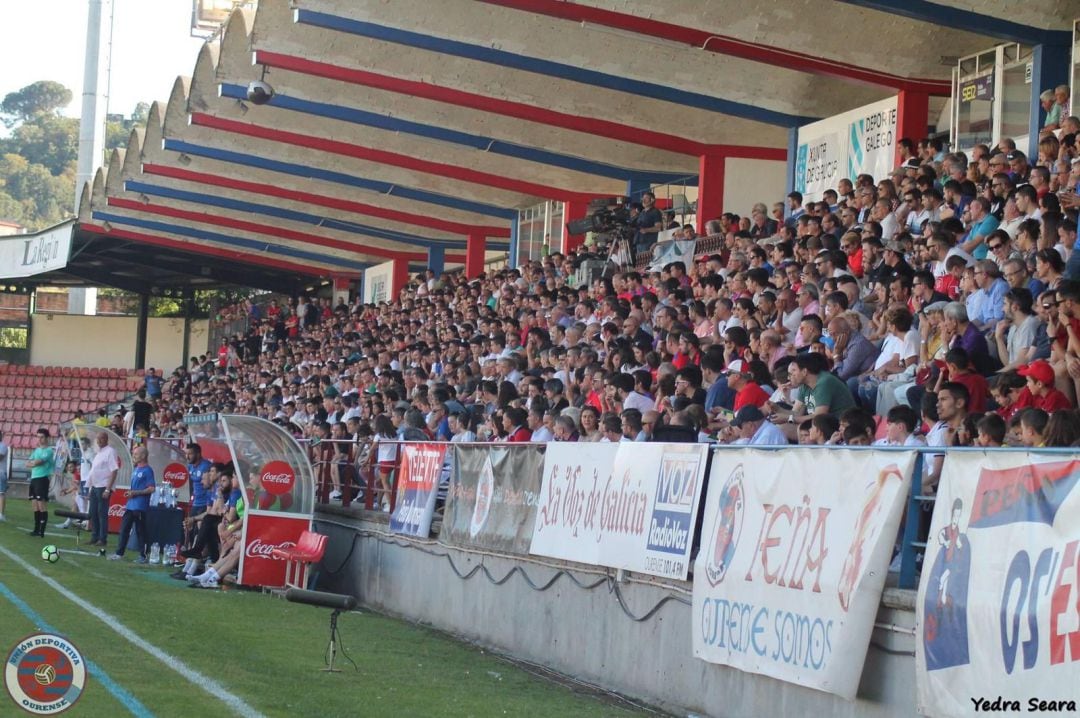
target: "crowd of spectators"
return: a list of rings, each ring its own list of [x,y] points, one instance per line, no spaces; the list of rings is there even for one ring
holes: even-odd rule
[[[167,436],[185,433],[185,414],[220,411],[262,416],[309,440],[348,442],[353,459],[382,487],[394,453],[386,440],[509,441],[706,441],[759,444],[1069,446],[1080,440],[1080,252],[1076,252],[1080,157],[1076,144],[1080,120],[1066,115],[1030,159],[1009,139],[965,153],[946,153],[938,140],[900,141],[901,164],[889,177],[844,179],[813,202],[793,191],[782,204],[757,204],[746,218],[728,212],[705,226],[715,250],[652,272],[625,265],[583,282],[576,253],[558,253],[477,278],[427,271],[408,284],[392,304],[338,303],[320,297],[246,305],[251,327],[166,377],[149,424],[130,428]],[[656,237],[656,214],[646,207],[633,244],[647,254]],[[941,460],[928,462],[926,486],[931,491],[940,472]],[[335,472],[335,499],[344,477]]]

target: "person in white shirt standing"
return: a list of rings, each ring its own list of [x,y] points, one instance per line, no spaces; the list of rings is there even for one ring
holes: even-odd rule
[[[103,548],[107,546],[109,501],[120,466],[120,460],[115,450],[109,444],[108,431],[100,431],[95,438],[97,450],[93,457],[87,481],[90,488],[90,517],[92,537],[90,545]]]

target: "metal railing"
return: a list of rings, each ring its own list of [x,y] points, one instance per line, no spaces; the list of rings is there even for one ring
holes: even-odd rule
[[[915,453],[915,458],[907,504],[897,541],[900,560],[897,586],[902,589],[913,590],[917,588],[921,568],[920,564],[927,545],[926,538],[936,497],[922,492],[924,468],[927,457],[944,455],[947,462],[949,454],[970,453],[1021,453],[1039,456],[1068,455],[1076,458],[1080,453],[1075,448],[986,448],[976,447],[800,446],[811,450],[830,451],[840,450],[855,451],[875,451],[891,453]],[[408,442],[396,440],[383,440],[379,443],[398,445],[394,466],[388,477],[388,489],[372,488],[373,475],[355,474],[360,482],[349,492],[342,481],[342,505],[348,507],[358,493],[363,492],[363,506],[370,510],[375,508],[375,496],[389,492],[388,499],[392,513],[397,486],[398,468],[401,456],[400,445],[408,443],[451,443],[447,442]],[[329,457],[334,455],[334,444],[344,443],[354,447],[358,445],[352,440],[326,440],[310,448],[309,453],[316,468],[317,500],[321,503],[327,503],[331,486]],[[757,450],[776,451],[797,448],[792,445],[713,445],[713,452],[752,448]],[[471,442],[454,446],[487,446],[492,442]],[[703,501],[710,473],[708,468],[702,495]],[[354,461],[354,455],[349,453],[350,461]]]

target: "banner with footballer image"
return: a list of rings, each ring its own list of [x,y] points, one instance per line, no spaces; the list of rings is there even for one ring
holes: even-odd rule
[[[922,714],[935,717],[966,716],[980,712],[1074,713],[1077,699],[1076,679],[1080,668],[1080,460],[1064,455],[990,451],[951,453],[944,465],[924,560],[917,604],[916,665],[917,707]]]
[[[714,454],[704,507],[701,543],[694,566],[692,651],[697,658],[851,698],[855,698],[911,478],[915,454],[910,452],[802,449],[778,451],[747,449],[720,450]]]

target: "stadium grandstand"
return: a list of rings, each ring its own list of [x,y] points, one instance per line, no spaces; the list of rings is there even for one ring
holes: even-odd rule
[[[0,430],[15,456],[11,486],[22,485],[42,426],[65,437],[96,421],[137,452],[151,439],[183,446],[211,436],[239,457],[263,435],[228,422],[264,420],[302,449],[314,484],[314,530],[328,537],[310,563],[313,588],[356,596],[369,607],[432,625],[672,712],[714,715],[968,716],[981,700],[1076,701],[1077,638],[1080,447],[1080,120],[1074,103],[1080,65],[1080,9],[1068,3],[779,2],[762,4],[580,0],[264,0],[237,8],[147,120],[82,189],[77,218],[54,237],[64,260],[10,277],[26,295],[47,287],[113,286],[141,295],[139,316],[85,356],[64,353],[62,330],[93,337],[106,318],[32,316],[25,360],[0,366]],[[149,297],[236,286],[259,290],[195,328],[190,315],[155,333],[147,316]],[[177,576],[208,587],[244,579],[242,558],[189,532]],[[257,511],[290,513],[292,480],[267,471],[238,479]]]

